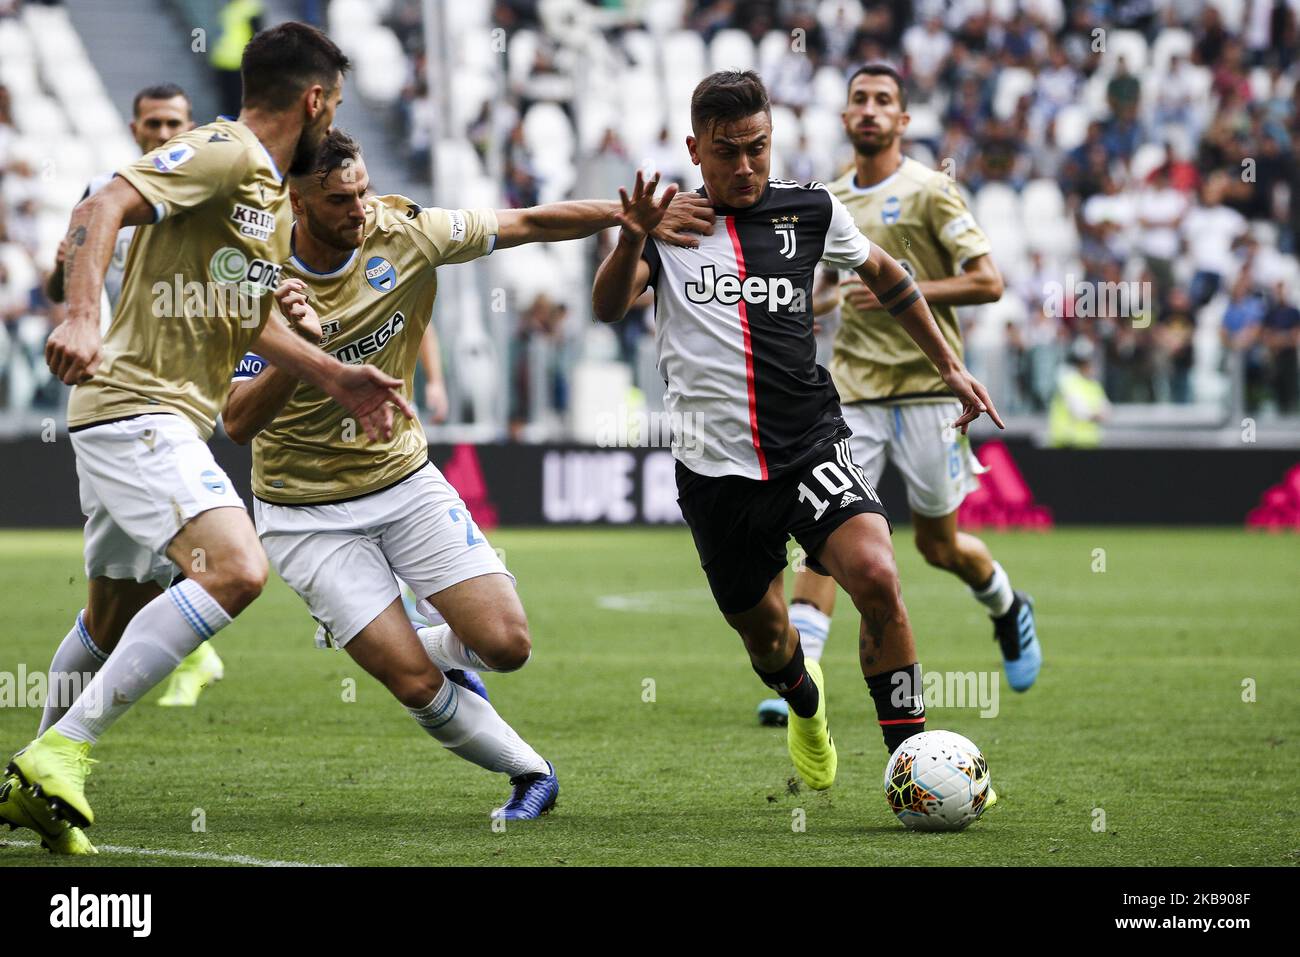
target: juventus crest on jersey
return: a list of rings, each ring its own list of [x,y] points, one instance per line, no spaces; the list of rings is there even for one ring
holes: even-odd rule
[[[812,308],[813,272],[820,261],[839,269],[854,269],[867,260],[871,247],[843,205],[821,184],[770,180],[758,202],[745,209],[718,208],[714,232],[693,249],[647,240],[643,256],[650,265],[649,285],[654,288],[659,369],[667,385],[665,401],[675,428],[674,454],[688,469],[705,476],[738,475],[762,480],[781,473],[830,440],[848,435],[828,371],[816,364]]]

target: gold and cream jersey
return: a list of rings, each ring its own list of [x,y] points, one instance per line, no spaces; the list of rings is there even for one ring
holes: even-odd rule
[[[121,294],[103,341],[101,363],[92,380],[73,389],[68,408],[68,426],[76,428],[145,413],[174,412],[188,417],[204,440],[210,436],[228,391],[231,371],[260,333],[271,308],[283,261],[288,257],[291,214],[287,185],[262,143],[249,128],[234,120],[221,120],[181,134],[116,174],[131,184],[154,209],[155,223],[137,229],[126,259]]]
[[[302,279],[309,287],[309,300],[322,323],[322,349],[344,363],[368,363],[405,382],[405,394],[411,394],[421,341],[429,322],[437,291],[436,267],[489,255],[495,244],[498,222],[493,209],[455,210],[422,207],[403,196],[368,197],[362,243],[339,268],[327,273],[315,272],[293,254],[285,265],[285,276]],[[318,388],[301,382],[277,417],[253,441],[253,494],[273,504],[301,505],[340,501],[383,489],[408,476],[427,462],[427,442],[420,422],[396,415],[390,440],[368,441],[363,429],[350,414]],[[255,378],[266,365],[258,355],[249,352],[235,369],[234,380]]]
[[[977,225],[955,183],[946,174],[906,157],[897,171],[879,183],[865,188],[855,186],[853,169],[829,185],[830,191],[848,208],[861,232],[895,258],[915,280],[935,280],[958,275],[967,261],[992,252],[989,240]],[[830,370],[842,401],[932,401],[952,397],[935,368],[898,321],[882,308],[861,313],[845,299],[842,306],[840,326],[835,338]],[[957,355],[962,356],[961,332],[954,306],[933,304],[929,307],[944,337]]]

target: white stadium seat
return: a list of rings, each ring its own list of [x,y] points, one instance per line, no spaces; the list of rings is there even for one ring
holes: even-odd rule
[[[846,76],[842,71],[832,66],[821,66],[814,75],[813,84],[813,98],[815,102],[838,111],[844,104],[846,100]]]
[[[664,75],[667,80],[681,79],[692,84],[697,83],[707,72],[708,63],[705,44],[699,34],[693,31],[675,31],[664,38],[661,49]]]
[[[361,96],[368,100],[381,103],[395,102],[406,84],[408,67],[400,42],[394,33],[386,27],[371,27],[355,39],[354,51],[357,88]]]
[[[1111,30],[1106,33],[1104,50],[1102,55],[1103,67],[1108,73],[1115,73],[1121,56],[1125,59],[1129,72],[1140,75],[1147,70],[1150,55],[1146,38],[1140,32],[1131,30]]]
[[[1170,61],[1175,54],[1189,59],[1194,47],[1194,39],[1188,31],[1180,28],[1166,27],[1159,32],[1152,47],[1151,54],[1151,66],[1157,77],[1166,75],[1169,71]]]
[[[997,85],[993,103],[993,112],[998,119],[1005,120],[1011,118],[1021,97],[1033,91],[1035,81],[1032,73],[1027,69],[1015,67],[1006,67],[999,71]]]
[[[1238,33],[1244,22],[1248,0],[1208,0],[1208,4],[1217,8],[1222,18],[1224,26],[1229,33]]]
[[[766,75],[772,71],[775,67],[791,50],[792,38],[789,33],[779,30],[772,30],[767,33],[760,42],[758,48],[758,68],[761,74]]]
[[[753,68],[755,63],[755,52],[753,43],[748,34],[739,29],[724,29],[715,34],[709,46],[711,67],[712,71],[727,70],[748,70]]]
[[[328,32],[340,46],[345,48],[349,41],[370,28],[378,25],[381,14],[369,0],[332,0],[328,9]]]
[[[1163,144],[1154,142],[1145,142],[1138,146],[1130,162],[1130,174],[1135,181],[1142,182],[1156,169],[1164,163],[1167,158],[1167,150]]]
[[[1086,137],[1090,118],[1087,109],[1074,103],[1063,108],[1056,114],[1055,125],[1055,137],[1057,146],[1064,151],[1069,151],[1083,143]]]
[[[508,78],[512,86],[522,85],[532,70],[540,40],[537,32],[527,29],[516,30],[509,40],[507,50]]]

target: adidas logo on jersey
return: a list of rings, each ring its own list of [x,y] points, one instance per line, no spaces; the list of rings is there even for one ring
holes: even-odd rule
[[[846,492],[842,498],[839,507],[842,508],[848,505],[862,500],[861,496],[857,495],[852,492]]]

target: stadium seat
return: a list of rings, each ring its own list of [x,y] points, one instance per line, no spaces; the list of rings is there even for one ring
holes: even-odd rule
[[[699,34],[693,31],[679,30],[665,36],[661,48],[664,78],[669,82],[679,81],[693,86],[708,72],[706,68],[707,61],[705,44]]]
[[[1168,75],[1171,58],[1176,55],[1189,59],[1194,47],[1194,41],[1192,36],[1187,30],[1174,27],[1165,27],[1158,33],[1151,50],[1151,68],[1158,77]],[[1149,82],[1147,86],[1155,86]]]
[[[363,98],[378,103],[391,103],[396,101],[406,84],[408,72],[407,65],[400,42],[394,33],[386,27],[371,27],[355,39],[353,48],[356,65],[356,80],[358,91]],[[454,99],[460,99],[459,86]]]
[[[711,69],[715,71],[724,70],[749,70],[755,66],[755,49],[751,38],[744,31],[736,29],[724,29],[715,34],[709,46]]]
[[[1017,67],[1004,67],[999,71],[997,85],[993,103],[993,112],[998,119],[1005,120],[1011,118],[1021,97],[1033,91],[1035,81],[1033,75],[1029,70]]]
[[[641,16],[646,27],[650,32],[661,36],[668,33],[682,23],[686,12],[684,0],[644,0],[642,5]]]
[[[507,69],[509,82],[512,87],[520,87],[527,78],[533,66],[540,41],[540,37],[534,30],[521,29],[514,32],[509,39],[507,49]]]
[[[382,15],[376,4],[366,0],[332,0],[328,8],[328,32],[342,48],[347,49],[347,44],[370,28],[377,26]]]
[[[773,30],[765,34],[758,46],[757,57],[758,69],[761,75],[767,76],[791,49],[792,38],[788,33],[778,30]]]
[[[1247,0],[1208,0],[1209,5],[1214,6],[1219,12],[1222,18],[1225,29],[1230,33],[1238,33],[1242,27],[1245,19]]]
[[[923,103],[909,104],[909,114],[911,118],[909,122],[906,134],[906,138],[910,140],[938,140],[943,135],[943,128],[941,119],[938,113],[931,105]]]
[[[1071,104],[1061,108],[1056,115],[1055,124],[1055,137],[1057,146],[1064,151],[1069,151],[1083,143],[1086,138],[1090,117],[1087,109],[1077,104]]]
[[[846,99],[846,76],[842,71],[832,66],[821,66],[814,75],[813,84],[813,102],[834,110],[838,112],[844,104]]]
[[[1149,175],[1167,160],[1167,150],[1163,144],[1154,142],[1145,142],[1140,145],[1135,152],[1130,162],[1130,172],[1133,179],[1139,183],[1144,182]]]
[[[1105,46],[1102,56],[1103,69],[1112,76],[1117,69],[1119,58],[1124,57],[1130,73],[1141,74],[1148,69],[1150,53],[1145,36],[1140,32],[1133,30],[1111,30],[1106,33]]]
[[[658,53],[659,49],[656,40],[647,30],[627,30],[622,36],[623,47],[635,66],[638,70],[657,69],[659,65]]]

